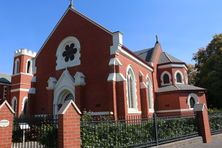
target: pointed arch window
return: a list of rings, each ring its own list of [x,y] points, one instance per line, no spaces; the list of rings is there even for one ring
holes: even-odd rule
[[[168,74],[164,74],[163,77],[163,83],[165,84],[169,84],[170,83],[169,76]]]
[[[32,64],[31,60],[28,60],[26,66],[26,73],[30,73],[28,74],[32,73]]]
[[[183,83],[183,73],[182,72],[178,70],[178,71],[175,72],[175,79],[176,83]]]
[[[13,97],[11,104],[14,111],[17,112],[17,98],[15,97]]]
[[[14,67],[14,74],[18,74],[20,70],[20,60],[18,58],[15,60]]]
[[[191,109],[193,109],[195,105],[196,104],[200,103],[198,101],[198,96],[195,94],[193,93],[189,95],[187,101],[188,107]]]
[[[148,106],[150,110],[153,110],[154,108],[153,92],[153,89],[152,84],[148,76],[147,78],[147,92],[148,96],[147,94],[148,100]]]
[[[131,109],[137,109],[137,104],[136,89],[136,82],[134,73],[131,67],[127,70],[127,88],[128,108]]]

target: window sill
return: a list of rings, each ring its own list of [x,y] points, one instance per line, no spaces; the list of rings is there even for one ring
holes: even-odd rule
[[[128,113],[133,114],[141,114],[142,112],[137,109],[129,108],[128,109]]]

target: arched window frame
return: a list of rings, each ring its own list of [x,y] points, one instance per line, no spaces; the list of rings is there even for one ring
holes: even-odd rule
[[[31,74],[32,74],[32,60],[30,59],[29,58],[26,62],[26,73]],[[30,64],[29,65],[29,63],[30,63]]]
[[[138,112],[137,92],[136,83],[136,79],[135,74],[131,66],[130,65],[127,67],[126,74],[126,92],[127,102],[128,112],[131,113]],[[130,86],[129,83],[130,77],[132,79],[132,83]],[[130,107],[130,102],[131,100],[132,102],[132,107]],[[129,87],[132,91],[130,94]],[[129,96],[130,97],[132,97],[132,99],[130,100]]]
[[[162,86],[167,85],[173,84],[172,83],[171,79],[172,79],[171,75],[168,71],[164,71],[161,75],[161,84]],[[164,75],[166,75],[167,74],[169,78],[169,83],[164,83]]]
[[[184,84],[184,77],[183,73],[179,70],[177,70],[174,75],[175,83],[178,84]],[[181,81],[183,82],[178,82],[177,79],[177,75],[180,74],[181,78]]]
[[[12,107],[16,114],[17,110],[17,98],[15,96],[12,98],[11,105]]]
[[[28,97],[27,96],[23,98],[22,105],[22,110],[21,110],[24,115],[24,110],[26,101],[28,101]]]
[[[147,96],[148,104],[148,108],[150,112],[154,112],[154,104],[153,91],[153,87],[152,82],[148,75],[147,76],[146,78],[147,82],[146,81],[147,89]]]
[[[20,60],[17,58],[14,63],[14,74],[18,74],[20,71]]]
[[[194,109],[191,107],[190,100],[192,98],[193,98],[195,102],[195,104],[199,104],[198,97],[196,94],[192,93],[190,94],[189,95],[187,100],[187,104],[189,108],[190,109]]]

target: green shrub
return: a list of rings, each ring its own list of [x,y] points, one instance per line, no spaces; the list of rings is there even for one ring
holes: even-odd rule
[[[46,125],[42,125],[40,128],[42,129],[40,129],[40,133],[39,142],[47,148],[55,148],[57,144],[57,128],[55,126],[48,124],[44,124]]]

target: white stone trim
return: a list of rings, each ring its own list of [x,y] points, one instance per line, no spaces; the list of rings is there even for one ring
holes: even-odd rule
[[[29,94],[36,94],[36,88],[30,88],[29,90]]]
[[[111,58],[109,62],[109,66],[116,65],[120,65],[121,67],[122,64],[119,59],[115,57],[116,58]]]
[[[135,110],[138,111],[138,102],[137,93],[137,89],[136,82],[137,84],[136,80],[137,82],[136,77],[133,69],[130,64],[129,66],[128,64],[126,71],[126,94],[127,102],[126,100],[127,104],[128,113],[132,113],[132,111],[134,112]],[[135,96],[132,96],[135,102],[134,106],[136,107],[132,108],[129,108],[129,104],[128,91],[129,91],[128,88],[128,82],[127,80],[128,76],[128,72],[131,71],[133,79],[134,79],[135,84],[134,85],[134,89],[133,87],[134,91],[133,95]]]
[[[107,81],[116,81],[117,82],[124,81],[127,79],[122,75],[124,74],[118,73],[110,73],[107,79]]]
[[[73,96],[75,100],[75,85],[74,80],[67,69],[62,73],[62,74],[56,84],[54,88],[54,92],[53,107],[53,114],[56,115],[58,114],[58,105],[60,102],[62,98],[61,99],[61,94],[65,92],[63,91],[67,91],[73,95]]]
[[[32,66],[33,68],[32,63],[32,59],[27,59],[26,62],[26,71],[24,71],[28,74],[32,74]],[[28,72],[28,62],[30,62],[30,63],[29,67],[30,65],[29,70]]]
[[[31,57],[35,57],[36,56],[36,52],[34,52],[25,48],[21,48],[23,49],[19,49],[15,51],[15,53],[14,57],[16,57],[22,55],[26,55]]]
[[[142,89],[146,88],[147,89],[148,88],[145,82],[140,82],[140,89]]]
[[[121,53],[129,58],[140,65],[144,67],[150,71],[153,72],[153,69],[149,66],[144,63],[134,56],[128,52],[124,50],[122,48],[119,50],[120,52]]]
[[[22,106],[21,110],[23,113],[24,109],[25,101],[29,99],[27,98],[29,97],[25,96],[22,101],[22,105],[21,108]]]
[[[72,36],[68,36],[64,38],[60,43],[57,49],[56,54],[56,70],[58,70],[65,69],[65,68],[77,66],[81,64],[80,55],[81,57],[80,51],[81,49],[79,40],[76,37]],[[63,55],[62,57],[64,50],[65,52],[65,46],[70,44],[73,43],[75,44],[75,48],[77,49],[77,53],[76,51],[74,60],[66,62],[64,59]]]
[[[11,92],[16,92],[20,91],[25,92],[29,92],[29,89],[23,88],[19,88],[17,89],[11,89]]]
[[[155,111],[158,113],[163,113],[176,112],[184,112],[193,111],[193,109],[191,108],[189,109],[179,109],[165,110],[161,110]]]
[[[31,82],[35,83],[36,81],[36,76],[33,76]]]
[[[67,101],[63,104],[61,108],[58,112],[58,114],[65,114],[70,105],[73,105],[78,114],[81,115],[82,113],[81,112],[73,100],[68,100],[70,101]]]
[[[169,85],[172,84],[172,79],[171,74],[167,71],[165,71],[161,73],[161,86]],[[165,85],[163,78],[166,73],[169,77],[169,83],[166,83]]]
[[[17,98],[18,97],[14,96],[11,101],[11,106],[14,111],[17,112],[18,103]],[[16,104],[15,108],[16,107],[15,109],[13,108],[15,104],[13,103],[17,103]]]
[[[54,77],[49,77],[48,82],[47,80],[48,86],[45,88],[48,90],[53,90],[54,89],[57,82],[56,78]]]
[[[20,73],[13,74],[12,76],[22,75],[33,76],[33,74],[20,72]]]
[[[149,104],[148,103],[148,108],[149,112],[154,112],[154,94],[153,85],[151,80],[149,76],[148,74],[146,77],[147,83],[146,81],[147,89],[148,93],[147,91],[147,98],[148,96],[147,100]]]
[[[110,55],[117,54],[119,52],[126,56],[130,59],[142,66],[151,71],[153,71],[153,69],[151,67],[144,63],[136,57],[123,49],[122,50],[123,40],[123,36],[121,32],[116,32],[114,33],[113,34],[113,44],[110,48]]]
[[[14,70],[13,74],[16,75],[14,74],[19,74],[20,72],[20,64],[21,66],[19,58],[16,58],[15,62],[14,63]]]
[[[75,86],[85,86],[86,84],[85,79],[85,75],[81,72],[76,72],[75,76],[74,77],[75,82]]]
[[[176,84],[184,84],[184,80],[185,82],[184,78],[184,74],[179,70],[177,70],[174,74],[175,85]],[[181,82],[177,82],[177,74],[179,73],[181,75],[182,83]]]
[[[188,70],[186,66],[184,65],[186,64],[167,64],[165,65],[160,65],[159,64],[158,69],[169,68],[175,67],[176,68],[186,68],[184,69]]]
[[[14,115],[15,113],[15,112],[6,100],[0,105],[0,110],[5,104]]]
[[[191,97],[194,98],[195,104],[199,104],[198,97],[196,94],[192,93],[190,94],[189,95],[187,99],[187,104],[190,109],[192,109],[194,108],[191,108],[190,101]]]
[[[138,110],[138,109],[131,108],[128,108],[128,113],[133,114],[141,114],[143,112]]]
[[[113,112],[108,111],[104,111],[102,112],[88,112],[88,114],[94,116],[98,116],[109,115],[113,115]]]

